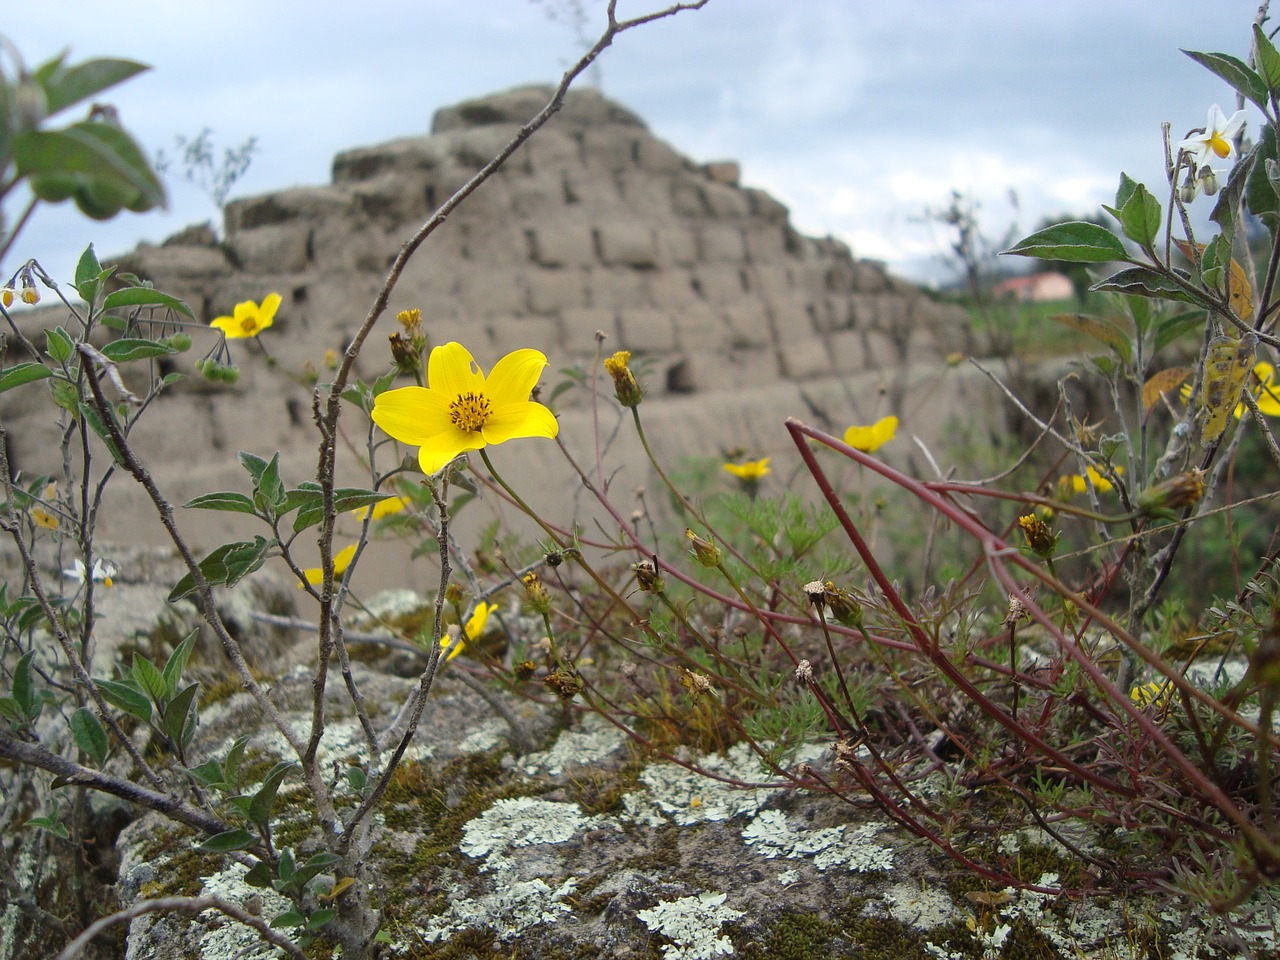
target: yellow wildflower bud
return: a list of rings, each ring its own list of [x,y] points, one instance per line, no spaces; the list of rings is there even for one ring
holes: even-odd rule
[[[415,349],[413,340],[399,332],[389,335],[390,349],[393,363],[401,373],[412,375],[421,368],[421,353]]]
[[[644,560],[633,565],[638,585],[642,591],[655,594],[662,594],[665,589],[665,581],[657,567],[655,562]]]
[[[1044,559],[1051,559],[1055,551],[1057,539],[1046,523],[1034,514],[1029,514],[1018,517],[1018,524],[1022,531],[1029,547],[1033,553]]]
[[[643,399],[643,391],[629,367],[630,351],[616,351],[611,357],[604,359],[604,367],[614,381],[616,398],[623,406],[635,408]]]
[[[414,335],[419,331],[421,324],[421,311],[416,308],[404,310],[398,312],[396,318],[407,334]]]
[[[550,608],[550,597],[545,585],[535,571],[531,571],[521,578],[525,588],[526,598],[535,612],[544,615],[548,613]]]
[[[531,679],[536,671],[536,665],[530,660],[527,659],[516,664],[512,670],[516,679],[523,682]]]
[[[1138,494],[1136,503],[1140,511],[1147,516],[1156,519],[1175,519],[1178,512],[1197,503],[1203,498],[1206,488],[1203,472],[1198,469],[1192,469],[1146,489]]]
[[[322,363],[326,369],[332,370],[336,370],[340,363],[340,354],[335,350],[331,348],[326,350],[323,356]]]
[[[463,589],[458,584],[450,582],[446,587],[445,592],[445,600],[452,605],[460,605],[465,597]]]
[[[543,681],[563,702],[570,702],[583,688],[584,684],[580,675],[572,664],[560,663]]]
[[[718,567],[721,563],[723,558],[722,552],[710,541],[698,535],[691,529],[687,528],[685,534],[691,543],[691,555],[701,564],[710,568]]]
[[[863,609],[861,604],[853,594],[848,591],[838,587],[831,581],[827,581],[823,584],[824,590],[824,600],[836,621],[842,625],[855,628],[861,628],[863,624]]]

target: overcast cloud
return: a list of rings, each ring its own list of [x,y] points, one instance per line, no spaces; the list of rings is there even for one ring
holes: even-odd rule
[[[917,221],[925,208],[945,205],[952,186],[978,197],[991,235],[1015,220],[1027,231],[1045,215],[1093,212],[1111,199],[1121,169],[1163,191],[1161,121],[1172,122],[1175,139],[1202,123],[1210,103],[1234,110],[1233,92],[1180,52],[1180,48],[1228,52],[1246,59],[1257,0],[1072,0],[1066,3],[815,0],[712,0],[708,7],[621,36],[600,62],[603,91],[638,112],[659,135],[696,160],[738,159],[746,183],[765,188],[790,206],[799,230],[840,236],[861,256],[886,260],[897,272],[917,277],[936,273],[941,238]],[[543,6],[522,0],[368,0],[364,4],[249,0],[52,0],[23,18],[7,17],[4,29],[32,64],[70,46],[73,61],[101,55],[132,57],[155,68],[110,94],[127,124],[152,152],[209,126],[220,147],[257,136],[261,152],[233,197],[328,181],[332,156],[343,149],[424,133],[437,107],[520,84],[554,82],[579,49],[571,28],[547,19]],[[79,249],[89,239],[106,256],[216,215],[208,198],[182,182],[172,180],[169,212],[88,225],[64,208],[45,209],[30,224],[17,256],[37,256],[55,276],[68,277]],[[658,5],[621,0],[623,16]],[[603,3],[583,0],[587,11],[602,21]]]

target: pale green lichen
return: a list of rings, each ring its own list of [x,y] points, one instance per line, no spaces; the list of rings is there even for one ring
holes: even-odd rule
[[[576,877],[570,877],[554,890],[542,879],[522,881],[509,878],[505,873],[499,878],[492,893],[478,896],[452,898],[445,914],[432,918],[420,932],[424,939],[434,943],[448,938],[460,930],[475,927],[487,927],[497,931],[499,940],[509,941],[537,924],[554,922],[572,909],[562,901],[575,893],[578,881]]]
[[[698,767],[729,782],[711,779],[676,763],[659,763],[648,766],[639,776],[640,783],[647,788],[645,792],[629,794],[622,799],[627,815],[632,820],[652,826],[660,825],[666,819],[682,826],[725,820],[738,816],[755,814],[782,789],[773,787],[746,789],[732,785],[732,781],[756,783],[769,778],[762,769],[760,760],[749,744],[739,743],[723,755],[710,754],[690,760]],[[806,762],[815,758],[822,748],[805,748],[797,762]]]
[[[546,751],[530,754],[519,764],[526,777],[542,774],[553,776],[561,775],[567,767],[598,764],[617,752],[626,741],[625,735],[615,726],[597,714],[590,714],[582,720],[577,730],[567,730],[561,733],[552,747]]]
[[[459,849],[468,856],[486,859],[485,870],[495,870],[506,866],[509,861],[505,854],[512,848],[541,844],[556,844],[566,842],[581,830],[594,829],[602,823],[602,818],[585,815],[577,804],[543,800],[530,797],[515,797],[497,801],[479,817],[465,824]]]
[[[229,957],[238,957],[242,960],[269,960],[277,955],[275,949],[261,940],[256,931],[242,924],[228,920],[216,911],[211,910],[199,915],[198,920],[210,921],[200,938],[201,960],[225,960]],[[252,899],[264,918],[268,921],[293,907],[290,900],[270,888],[254,888],[243,881],[248,868],[238,863],[233,863],[225,869],[203,880],[203,893],[217,896],[224,900],[243,906]]]
[[[716,956],[734,954],[733,942],[718,934],[724,923],[736,921],[746,914],[723,905],[728,895],[705,892],[696,896],[685,897],[672,901],[661,901],[653,908],[637,912],[637,918],[653,931],[673,941],[662,948],[665,960],[709,960]]]
[[[807,830],[797,827],[780,810],[761,811],[742,832],[743,839],[767,860],[782,856],[790,858],[810,858],[817,869],[824,871],[837,867],[847,867],[849,871],[866,872],[891,869],[893,863],[893,850],[871,840],[881,830],[878,824],[866,824],[850,832],[845,825],[815,830]]]

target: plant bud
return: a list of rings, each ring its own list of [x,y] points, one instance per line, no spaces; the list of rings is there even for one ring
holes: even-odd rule
[[[1192,469],[1146,489],[1138,494],[1136,503],[1139,509],[1143,514],[1151,518],[1171,520],[1181,511],[1196,504],[1203,498],[1206,488],[1203,472],[1198,469]]]
[[[719,567],[723,558],[722,552],[710,541],[698,535],[691,529],[687,528],[685,533],[691,544],[691,555],[702,565],[711,568]]]
[[[622,406],[634,408],[640,403],[643,397],[643,391],[628,365],[631,352],[623,350],[615,353],[604,361],[604,367],[614,381],[616,398]]]
[[[1018,518],[1018,524],[1022,531],[1028,546],[1035,555],[1047,560],[1053,557],[1056,547],[1056,537],[1045,522],[1034,514],[1028,514]]]

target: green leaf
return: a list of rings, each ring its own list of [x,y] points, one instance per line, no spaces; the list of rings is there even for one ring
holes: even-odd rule
[[[123,338],[106,344],[102,349],[103,355],[114,362],[121,363],[161,356],[173,355],[180,352],[166,344],[144,338]]]
[[[103,270],[91,242],[82,254],[76,266],[74,285],[82,299],[91,304],[95,301],[100,287]]]
[[[305,920],[302,914],[295,909],[290,909],[278,915],[271,920],[269,926],[274,929],[279,929],[289,927],[298,927],[303,925]]]
[[[45,89],[48,117],[53,115],[149,69],[147,65],[123,59],[92,59],[70,67],[62,67],[63,58],[59,57],[43,65],[35,71],[34,76]]]
[[[167,696],[171,697],[175,695],[198,634],[198,630],[192,630],[174,649],[168,658],[162,671],[162,675],[165,682]]]
[[[149,696],[153,703],[162,710],[168,695],[167,685],[161,671],[146,657],[140,654],[135,654],[132,664],[131,674],[135,685]]]
[[[321,929],[335,918],[337,914],[336,909],[332,908],[321,908],[312,912],[305,925],[307,930],[311,932],[315,932]]]
[[[60,326],[52,330],[46,330],[46,352],[49,357],[59,364],[66,363],[73,355],[75,351],[73,338]]]
[[[1184,49],[1182,52],[1228,83],[1231,87],[1261,108],[1265,113],[1269,107],[1266,85],[1260,76],[1239,59],[1226,54],[1191,51]]]
[[[1132,343],[1128,334],[1113,322],[1103,318],[1076,313],[1055,315],[1052,320],[1090,336],[1112,349],[1126,364],[1132,361]]]
[[[1117,208],[1103,206],[1119,222],[1126,237],[1145,249],[1150,248],[1160,228],[1162,213],[1160,203],[1152,196],[1144,185],[1136,183],[1123,174],[1121,187],[1117,192]],[[1126,180],[1131,186],[1126,188]],[[1119,199],[1123,195],[1123,202]]]
[[[13,157],[19,176],[26,176],[31,190],[40,199],[54,204],[72,197],[82,212],[93,219],[109,219],[124,209],[141,213],[163,205],[165,198],[163,187],[143,151],[127,132],[111,123],[91,120],[77,123],[63,130],[28,130],[13,140]]]
[[[228,752],[225,768],[226,781],[231,790],[238,791],[240,787],[241,767],[243,756],[248,740],[248,735],[237,738]]]
[[[51,398],[57,406],[79,416],[80,402],[79,391],[76,384],[58,376],[49,385]]]
[[[1204,299],[1185,289],[1169,278],[1145,266],[1134,266],[1122,270],[1103,280],[1091,285],[1090,290],[1114,292],[1132,296],[1142,296],[1190,303],[1200,306],[1206,306]]]
[[[31,817],[27,822],[28,825],[44,829],[64,840],[69,839],[69,833],[64,825],[57,820],[55,816]]]
[[[336,863],[340,862],[341,858],[331,853],[319,853],[312,856],[301,866],[296,869],[293,878],[297,884],[303,887],[328,867]]]
[[[1280,93],[1280,53],[1259,25],[1254,23],[1253,28],[1254,50],[1254,59],[1259,74],[1269,93],[1273,95]]]
[[[1128,256],[1119,239],[1107,229],[1096,224],[1082,221],[1070,221],[1041,230],[1022,240],[1004,253],[1012,255],[1085,263],[1096,263],[1127,260]]]
[[[276,515],[285,502],[286,498],[284,486],[281,480],[279,470],[279,454],[277,451],[257,479],[254,492],[254,502],[263,513],[272,516]]]
[[[1198,310],[1193,310],[1167,316],[1160,321],[1156,328],[1154,340],[1154,352],[1158,352],[1181,337],[1190,333],[1202,334],[1206,318],[1205,312]]]
[[[286,884],[290,883],[293,879],[295,870],[295,862],[292,850],[288,848],[284,848],[279,852],[277,872],[279,879]]]
[[[244,513],[253,515],[257,513],[253,500],[246,495],[236,492],[217,492],[196,497],[184,504],[184,508],[191,509],[201,509]]]
[[[238,453],[238,460],[250,475],[252,478],[256,487],[260,481],[263,473],[267,469],[268,461],[249,452],[242,451]]]
[[[196,768],[188,768],[188,772],[203,784],[216,789],[226,786],[226,781],[221,767],[215,758],[211,758]]]
[[[225,853],[250,848],[256,841],[255,836],[246,830],[240,829],[233,829],[213,836],[198,845],[196,849],[212,853]]]
[[[40,363],[32,361],[27,361],[15,365],[0,372],[0,393],[28,383],[47,378],[53,375],[53,371]]]
[[[260,888],[271,886],[272,876],[271,869],[269,864],[263,861],[259,861],[247,872],[243,878],[244,882],[249,885]]]
[[[254,794],[248,808],[248,816],[251,821],[265,831],[268,827],[271,813],[279,787],[284,778],[297,764],[287,761],[279,761],[268,773],[259,789]]]
[[[199,568],[206,581],[212,586],[222,584],[231,587],[245,576],[261,567],[267,558],[268,552],[276,545],[276,541],[257,536],[253,541],[242,541],[221,545],[199,562]],[[181,579],[168,596],[169,602],[175,602],[194,593],[196,589],[194,579],[190,573]]]
[[[11,690],[12,698],[24,722],[29,722],[39,715],[41,706],[40,699],[36,696],[31,663],[36,651],[32,650],[21,656],[15,665]]]
[[[192,717],[194,701],[199,689],[199,683],[193,683],[181,691],[164,705],[160,718],[160,729],[175,744],[182,748],[188,742],[190,733],[194,732]]]
[[[378,503],[388,498],[387,493],[358,488],[337,488],[334,492],[334,509],[337,514]],[[291,491],[291,495],[302,493],[313,495],[300,505],[299,511],[293,523],[293,529],[295,533],[321,522],[323,518],[323,501],[319,491],[308,490],[304,482],[297,491]]]
[[[166,308],[182,314],[193,320],[196,319],[191,310],[183,301],[154,289],[146,287],[129,287],[112,292],[105,298],[103,306],[104,311],[129,307],[149,306]]]
[[[1258,158],[1257,149],[1251,151],[1233,167],[1225,185],[1218,195],[1214,208],[1209,217],[1210,221],[1218,224],[1229,245],[1234,241],[1236,222],[1237,207],[1244,198],[1252,169]]]
[[[94,432],[102,441],[112,456],[116,463],[123,463],[123,456],[116,445],[111,433],[107,428],[97,408],[87,403],[78,404],[78,411]],[[119,423],[113,410],[108,406],[107,412],[119,433],[124,432]]]
[[[1272,175],[1277,157],[1277,147],[1276,130],[1271,124],[1263,125],[1258,141],[1249,153],[1253,159],[1243,188],[1246,205],[1254,215],[1273,218],[1280,210],[1280,185]],[[1234,169],[1229,184],[1236,179]]]
[[[105,700],[124,712],[148,723],[152,715],[151,701],[145,694],[130,683],[95,678],[94,682]]]
[[[88,707],[80,707],[72,714],[70,725],[75,743],[99,768],[103,765],[107,756],[109,743],[107,733],[94,713]]]

